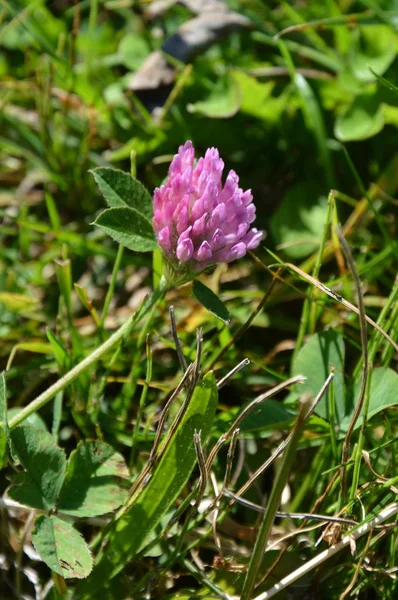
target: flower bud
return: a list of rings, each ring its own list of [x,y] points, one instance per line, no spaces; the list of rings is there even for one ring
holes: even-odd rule
[[[170,165],[168,177],[164,185],[154,191],[154,208],[153,227],[166,262],[165,277],[175,286],[192,279],[200,272],[208,267],[220,262],[230,262],[244,256],[248,250],[252,250],[258,246],[264,234],[251,226],[255,218],[255,208],[250,190],[244,191],[239,187],[239,176],[231,169],[223,186],[222,179],[224,163],[215,147],[207,150],[205,156],[194,163],[194,147],[188,140],[178,151]]]

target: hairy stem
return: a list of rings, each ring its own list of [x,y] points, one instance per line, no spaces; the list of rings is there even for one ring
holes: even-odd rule
[[[133,315],[115,332],[102,344],[61,378],[35,399],[10,420],[8,429],[12,430],[32,414],[40,409],[52,399],[54,398],[57,393],[63,390],[85,371],[101,358],[121,341],[132,326],[138,323],[165,292],[168,288],[163,280],[159,286],[145,301],[134,315]]]

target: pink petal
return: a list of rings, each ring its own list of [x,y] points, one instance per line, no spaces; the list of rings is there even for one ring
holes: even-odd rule
[[[191,214],[191,219],[195,221],[199,219],[204,213],[205,212],[203,196],[202,198],[197,199],[193,205],[192,207]]]
[[[249,189],[242,194],[242,202],[243,202],[245,206],[247,206],[252,202],[253,198],[253,196],[250,189]]]
[[[176,250],[176,255],[178,259],[181,263],[185,263],[189,261],[193,254],[194,249],[192,240],[189,238],[187,238],[178,243]]]
[[[226,204],[227,218],[231,218],[232,216],[241,211],[242,211],[243,205],[239,192],[235,192]]]
[[[176,154],[173,159],[170,165],[169,170],[169,176],[171,177],[175,177],[182,172],[183,169],[182,164],[182,158],[180,154]]]
[[[192,230],[192,226],[189,226],[186,230],[181,233],[178,239],[177,244],[177,245],[179,244],[183,241],[187,239],[190,239],[191,232]]]
[[[192,235],[195,237],[203,237],[205,233],[205,229],[206,221],[208,217],[207,213],[203,214],[201,218],[195,221],[192,228]]]
[[[201,174],[202,174],[204,161],[203,157],[200,157],[193,171],[192,177],[192,181],[193,185],[197,185],[198,184],[198,180]]]
[[[203,197],[204,208],[206,212],[210,212],[214,209],[217,204],[218,189],[216,185],[213,181],[209,181],[209,183],[204,193],[202,199]]]
[[[236,237],[237,236],[238,241],[239,240],[245,236],[249,229],[250,224],[244,221],[238,225]]]
[[[225,244],[225,238],[223,233],[220,229],[216,229],[211,238],[210,243],[213,252],[214,252],[221,249]]]
[[[202,262],[209,261],[212,257],[212,251],[210,245],[207,241],[204,241],[200,246],[196,254],[196,257],[198,261]]]
[[[222,226],[226,219],[226,209],[225,204],[221,203],[216,206],[211,215],[209,224],[209,228],[214,229],[215,229]]]
[[[190,191],[192,178],[192,168],[193,167],[189,166],[184,170],[181,180],[181,186],[179,192],[180,197]]]
[[[182,167],[184,170],[188,167],[192,167],[195,153],[192,142],[191,141],[187,141],[184,145],[185,146],[180,146],[179,151],[179,155],[181,156],[182,162]]]
[[[248,205],[246,209],[246,217],[249,223],[251,223],[255,220],[256,216],[256,209],[255,205],[251,203],[251,204]]]
[[[156,233],[157,233],[162,229],[164,225],[163,218],[163,214],[160,210],[156,210],[154,216],[152,220],[152,225],[155,232]]]
[[[161,208],[163,195],[162,193],[162,189],[164,186],[160,187],[162,188],[157,188],[154,190],[153,201],[153,208],[154,212],[157,210]]]
[[[175,208],[174,203],[170,201],[168,201],[164,206],[162,210],[164,223],[171,224],[173,220],[174,219],[172,219]]]
[[[182,199],[176,206],[172,217],[172,221],[176,224],[176,229],[179,236],[184,230],[186,230],[189,224],[189,195],[185,195]]]
[[[172,177],[172,178],[169,183],[170,187],[170,193],[172,197],[174,200],[180,196],[180,194],[182,177],[183,176],[179,173]]]
[[[179,235],[188,228],[189,219],[188,206],[186,205],[182,205],[180,209],[180,207],[178,207],[178,216],[176,220],[176,230],[178,235]]]
[[[246,247],[245,243],[241,242],[239,242],[231,248],[229,250],[225,259],[226,262],[231,262],[237,259],[241,258],[245,255],[247,250]]]
[[[255,228],[252,228],[248,233],[244,239],[243,241],[246,245],[248,250],[252,250],[256,248],[260,243],[263,237],[264,237],[264,233],[263,231],[259,231]]]
[[[166,252],[170,252],[171,250],[171,239],[169,227],[165,226],[157,235],[157,239],[159,244]]]
[[[237,175],[234,170],[230,170],[230,171],[225,182],[224,187],[220,195],[220,201],[227,202],[237,190],[238,188],[239,177]]]

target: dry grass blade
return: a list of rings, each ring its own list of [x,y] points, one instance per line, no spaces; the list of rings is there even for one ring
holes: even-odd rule
[[[239,490],[236,495],[239,496],[243,495],[256,480],[262,474],[271,466],[278,456],[280,456],[288,444],[291,438],[291,433],[277,448],[268,460],[264,464],[259,467],[246,483]],[[325,393],[334,377],[332,372],[328,377],[317,396],[312,403],[304,419],[308,419],[314,411],[317,405]]]
[[[202,328],[197,329],[197,338],[196,357],[194,362],[193,379],[195,382],[195,386],[200,374],[200,369],[202,350],[203,337],[202,332]]]
[[[328,516],[311,513],[289,513],[277,511],[275,514],[277,518],[285,518],[309,520],[315,520],[325,522],[340,523],[342,524],[357,525],[356,521],[349,519]],[[265,507],[244,499],[238,496],[232,492],[224,488],[221,493],[227,497],[235,500],[239,504],[260,513],[264,513],[267,509]]]
[[[351,437],[356,423],[364,407],[365,396],[368,377],[368,372],[369,366],[368,361],[367,340],[366,319],[364,302],[363,298],[361,282],[353,259],[351,251],[340,229],[338,227],[337,234],[346,259],[354,278],[358,301],[358,312],[360,319],[361,345],[363,357],[363,364],[361,386],[356,406],[345,437],[342,451],[341,464],[344,465],[347,461]],[[345,469],[342,465],[340,472],[340,476],[342,496],[344,499],[345,493]],[[366,424],[366,414],[364,414],[364,419],[361,429],[363,431]],[[359,460],[361,456],[359,451]]]
[[[238,429],[233,431],[230,444],[227,455],[226,468],[223,481],[222,490],[224,490],[229,484],[231,477],[232,466],[239,434],[240,430]]]
[[[233,433],[227,455],[226,469],[225,471],[223,483],[221,489],[216,496],[214,503],[214,509],[212,515],[212,528],[214,541],[221,559],[224,560],[224,556],[221,544],[220,539],[217,533],[217,522],[220,510],[220,501],[223,495],[223,492],[230,480],[232,465],[239,433],[239,429],[235,429]]]
[[[370,531],[367,539],[365,547],[357,564],[355,570],[354,574],[350,583],[344,591],[340,596],[339,600],[344,600],[350,593],[354,586],[356,582],[366,556],[369,549],[372,538],[372,532]]]
[[[245,438],[239,439],[238,456],[237,462],[234,473],[231,477],[229,484],[234,488],[241,474],[245,463],[246,449]]]
[[[217,383],[217,389],[220,390],[228,381],[230,379],[237,373],[245,367],[249,365],[251,361],[247,358],[245,358],[225,376]]]
[[[139,488],[147,482],[149,473],[156,461],[160,459],[163,454],[172,435],[179,423],[188,404],[196,385],[196,381],[192,382],[192,374],[195,368],[194,362],[187,369],[184,374],[178,385],[164,407],[160,417],[154,441],[148,461],[145,467],[133,485],[130,491],[130,498],[134,495]],[[158,454],[158,450],[160,445],[164,427],[170,408],[188,381],[190,382],[186,398],[176,418],[171,426],[162,449]]]
[[[158,449],[163,431],[166,420],[170,409],[175,400],[178,396],[181,391],[189,380],[192,374],[194,369],[194,365],[192,363],[186,370],[183,376],[178,385],[172,394],[164,407],[159,420],[154,443],[151,451],[150,460],[154,457]]]
[[[330,297],[358,315],[360,314],[359,309],[341,296],[323,284],[319,281],[303,271],[298,267],[290,263],[284,263],[284,266],[292,270],[298,274],[304,279],[308,281]],[[376,323],[368,316],[364,315],[366,321],[387,339],[398,353],[398,346],[396,342]]]
[[[197,494],[194,505],[194,508],[198,508],[206,489],[208,476],[205,459],[201,442],[201,432],[194,432],[194,440],[195,450],[197,458],[200,475]]]
[[[372,22],[372,17],[376,16],[376,11],[369,11],[366,13],[356,13],[343,15],[341,16],[325,18],[308,22],[295,24],[285,28],[276,34],[273,38],[276,41],[286,34],[299,31],[304,31],[307,29],[316,29],[318,28],[323,29],[328,26],[344,25],[344,24],[348,23],[352,26],[359,23],[368,21]]]
[[[213,360],[209,368],[213,368],[217,361],[219,361],[226,353],[230,347],[234,345],[239,338],[244,334],[251,325],[255,319],[260,313],[267,302],[274,288],[277,279],[280,279],[280,273],[283,271],[280,268],[274,275],[273,273],[273,278],[268,288],[263,297],[256,308],[251,314],[247,321],[241,325],[238,330],[221,350],[218,354]]]
[[[394,503],[381,511],[375,518],[354,530],[349,531],[338,543],[333,545],[285,577],[281,580],[269,590],[257,596],[254,600],[268,600],[278,594],[284,589],[305,575],[313,569],[319,566],[341,550],[350,545],[352,540],[356,540],[373,530],[377,526],[398,513],[398,503]],[[240,600],[236,596],[231,600]]]
[[[310,397],[308,394],[303,394],[299,400],[297,417],[291,430],[289,442],[284,452],[274,479],[267,505],[261,520],[243,585],[241,595],[241,600],[250,600],[256,585],[263,560],[264,553],[265,553],[274,523],[277,511],[281,503],[283,491],[288,481],[294,461],[298,444],[305,427],[306,419],[309,415]]]
[[[153,447],[151,451],[150,460],[152,459],[157,451],[166,419],[171,406],[181,390],[188,382],[189,384],[186,398],[176,418],[170,428],[163,450],[167,446],[167,442],[171,437],[179,423],[183,415],[199,379],[200,373],[200,362],[202,350],[202,344],[203,340],[202,333],[202,329],[197,329],[197,351],[195,360],[186,370],[182,379],[174,392],[166,404],[161,415],[158,426]]]
[[[221,447],[229,438],[236,429],[238,429],[241,423],[252,410],[259,404],[265,400],[273,396],[280,391],[293,384],[305,381],[305,377],[298,375],[287,380],[279,384],[270,390],[259,396],[248,405],[240,414],[225,434],[221,436],[211,451],[207,460],[207,468],[210,469],[213,462]]]

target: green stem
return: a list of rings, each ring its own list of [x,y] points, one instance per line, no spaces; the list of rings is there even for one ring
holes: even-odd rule
[[[137,342],[131,361],[132,365],[127,380],[122,387],[118,402],[114,404],[115,409],[119,411],[119,413],[123,418],[127,418],[127,413],[131,403],[131,399],[135,393],[138,379],[141,373],[140,357],[143,343],[148,333],[149,327],[152,322],[157,306],[157,301],[152,307],[149,315],[139,335]]]
[[[397,314],[397,309],[396,300],[398,296],[398,280],[393,287],[392,291],[380,313],[376,323],[387,332],[391,334],[390,330]],[[377,353],[380,349],[380,345],[382,338],[381,334],[376,330],[374,330],[368,345],[368,350],[369,356],[368,358],[369,362],[373,362]],[[362,355],[356,366],[353,373],[353,380],[355,381],[361,372],[363,365],[363,357]],[[392,309],[390,316],[387,321],[387,316],[390,311]],[[395,336],[392,334],[393,340]]]
[[[242,590],[240,600],[250,600],[256,583],[257,575],[264,557],[268,540],[274,521],[276,513],[280,505],[282,494],[288,480],[291,468],[296,452],[296,448],[305,424],[305,416],[308,411],[308,402],[303,402],[292,433],[290,442],[287,447],[283,456],[281,465],[277,475],[272,489],[267,508],[263,518],[255,544]]]
[[[355,458],[350,496],[350,501],[355,500],[356,492],[359,482],[360,469],[362,461],[362,453],[365,443],[365,432],[370,400],[370,387],[373,368],[373,363],[369,361],[369,366],[366,384],[365,397],[362,412],[362,421],[358,441],[357,452]]]
[[[90,4],[89,23],[89,31],[90,37],[94,37],[95,29],[97,24],[98,10],[98,0],[90,0]]]
[[[182,565],[197,579],[197,581],[209,589],[219,598],[224,600],[228,600],[229,596],[220,588],[216,584],[206,577],[204,573],[194,566],[188,559],[185,558],[181,560]]]
[[[394,309],[393,309],[391,317],[388,324],[388,330],[392,339],[397,339],[398,323],[398,302]],[[381,362],[383,366],[387,367],[389,365],[394,353],[394,349],[392,346],[390,350],[390,343],[384,347],[381,358]]]
[[[115,332],[100,346],[64,376],[46,390],[10,420],[8,429],[12,430],[32,414],[39,410],[51,400],[59,392],[63,390],[86,370],[113,348],[121,341],[132,326],[137,324],[148,312],[152,307],[163,295],[167,289],[167,285],[163,279],[159,286],[147,299],[137,312],[133,315]]]
[[[312,463],[311,467],[297,491],[296,490],[289,504],[289,510],[293,513],[298,511],[304,498],[308,494],[312,496],[318,488],[319,483],[321,479],[321,474],[329,456],[329,447],[325,444],[319,447],[321,448]]]
[[[334,190],[331,190],[328,197],[328,201],[326,217],[323,229],[323,233],[312,274],[315,279],[319,279],[319,274],[322,263],[325,248],[330,228],[330,224],[335,205],[335,194]],[[316,311],[316,304],[311,303],[310,312],[310,323],[309,325],[311,334],[315,331]],[[314,295],[314,289],[312,289],[310,300]]]
[[[292,359],[292,363],[293,365],[302,346],[307,329],[311,314],[311,307],[314,295],[314,289],[311,283],[309,287],[308,296],[304,302],[297,339]],[[322,236],[314,267],[311,275],[316,279],[318,279],[320,269],[322,261],[326,242],[330,226],[330,222],[332,213],[332,209],[334,205],[334,191],[332,190],[329,195],[327,213]],[[313,315],[313,323],[315,326],[315,315]]]
[[[131,469],[134,464],[136,453],[136,445],[139,432],[141,425],[143,410],[145,405],[149,387],[149,385],[152,379],[152,352],[150,346],[148,338],[146,351],[147,357],[147,366],[146,377],[145,382],[143,386],[138,408],[137,413],[136,420],[133,431],[132,436],[132,441],[129,464]]]
[[[327,393],[328,393],[329,422],[331,443],[332,452],[335,464],[337,464],[339,459],[337,446],[336,429],[335,431],[336,419],[336,412],[335,410],[336,406],[335,399],[334,380],[332,380],[329,388]]]
[[[109,310],[110,303],[112,299],[114,292],[117,277],[122,259],[124,251],[124,246],[119,245],[114,265],[112,271],[111,279],[110,283],[105,299],[100,321],[100,329],[102,333],[105,321]]]

